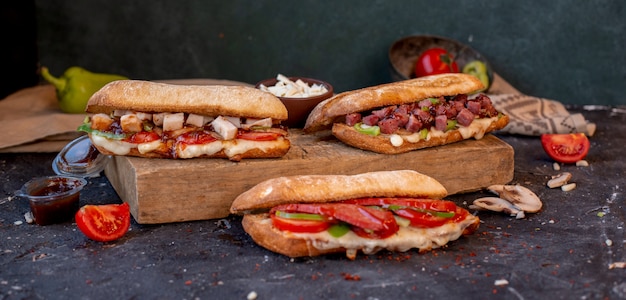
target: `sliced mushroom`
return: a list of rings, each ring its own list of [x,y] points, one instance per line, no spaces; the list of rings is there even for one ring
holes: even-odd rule
[[[542,203],[538,196],[533,192],[527,188],[520,185],[493,185],[488,187],[491,192],[495,193],[501,198],[508,201],[520,209],[526,212],[534,213],[539,211],[542,207]]]
[[[523,211],[508,201],[504,199],[496,197],[485,197],[474,200],[470,208],[474,209],[478,209],[487,210],[498,212],[503,212],[512,216],[516,216],[520,215],[520,211],[523,215]]]
[[[552,179],[547,182],[547,186],[551,188],[561,187],[562,186],[568,183],[571,178],[572,178],[572,174],[568,172],[564,172],[552,177]]]

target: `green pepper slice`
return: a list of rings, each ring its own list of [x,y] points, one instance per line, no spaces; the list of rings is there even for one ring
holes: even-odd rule
[[[348,224],[344,223],[336,223],[338,224],[334,224],[327,229],[327,232],[332,236],[336,238],[338,238],[346,234],[350,231],[350,228]]]
[[[482,82],[484,86],[484,90],[486,90],[489,86],[489,80],[487,68],[485,64],[481,61],[477,60],[473,60],[466,64],[463,68],[462,72],[476,77]]]
[[[354,125],[355,130],[356,130],[361,133],[369,135],[376,136],[380,134],[380,127],[378,126],[371,126],[363,127],[363,125],[362,123],[358,123]]]
[[[289,219],[307,220],[316,221],[326,221],[326,220],[323,216],[318,214],[302,213],[291,213],[277,210],[275,214],[279,217]]]

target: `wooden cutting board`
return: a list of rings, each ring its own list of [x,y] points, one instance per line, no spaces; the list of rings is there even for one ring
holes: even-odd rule
[[[292,148],[282,159],[249,159],[237,163],[222,159],[193,159],[185,160],[151,159],[117,156],[105,167],[105,174],[123,201],[129,203],[133,217],[139,224],[153,224],[222,218],[228,216],[231,203],[240,194],[263,180],[281,176],[315,174],[354,174],[373,171],[411,169],[428,175],[440,181],[451,194],[478,190],[493,184],[505,184],[513,180],[514,166],[514,149],[491,134],[480,140],[468,140],[444,146],[424,149],[396,155],[385,155],[356,149],[343,144],[332,136],[329,131],[311,135],[302,134],[301,130],[290,129]]]

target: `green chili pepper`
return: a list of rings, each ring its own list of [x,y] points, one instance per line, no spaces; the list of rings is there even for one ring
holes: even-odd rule
[[[111,74],[93,73],[82,68],[78,67],[71,67],[66,70],[63,75],[57,78],[51,75],[47,67],[41,67],[41,74],[44,79],[55,86],[60,107],[63,112],[70,113],[85,113],[85,108],[88,101],[91,96],[105,85],[111,81],[129,79],[123,76]]]
[[[362,123],[358,123],[354,125],[355,130],[356,130],[361,133],[370,135],[375,136],[376,136],[380,134],[380,127],[378,126],[371,126],[363,127],[363,125]]]
[[[439,104],[439,99],[435,98],[428,98],[433,105]]]
[[[483,83],[484,87],[481,91],[486,90],[489,86],[490,82],[489,81],[488,73],[486,65],[481,61],[475,60],[471,61],[464,66],[462,72],[468,74],[472,75],[476,77]]]

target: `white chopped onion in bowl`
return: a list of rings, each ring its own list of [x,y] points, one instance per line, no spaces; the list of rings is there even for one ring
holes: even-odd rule
[[[300,98],[304,98],[308,97],[321,95],[329,91],[327,89],[324,85],[318,84],[314,84],[310,86],[306,83],[300,79],[293,81],[281,74],[278,74],[276,78],[279,81],[273,86],[268,87],[262,84],[259,87],[259,89],[269,92],[273,94],[278,97]]]

